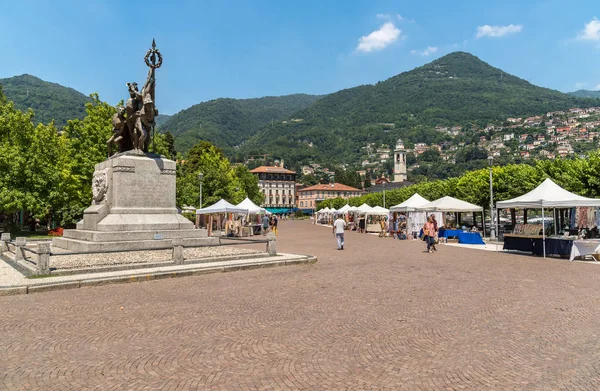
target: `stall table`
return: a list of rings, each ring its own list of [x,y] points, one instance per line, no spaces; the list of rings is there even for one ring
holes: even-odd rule
[[[588,255],[592,255],[592,256],[597,262],[600,254],[600,240],[574,240],[570,255],[569,261],[573,261],[577,257],[584,257]]]
[[[485,244],[479,232],[461,232],[463,231],[459,232],[457,236],[459,241],[459,244],[481,244],[481,245]]]
[[[530,252],[534,255],[543,256],[544,252],[543,237],[542,235],[528,235],[506,234],[505,233],[503,250],[513,250],[525,252]],[[551,255],[570,256],[573,244],[573,239],[546,237],[546,255]]]
[[[439,237],[443,237],[447,238],[454,237],[458,237],[459,233],[461,233],[464,231],[460,229],[440,229],[439,232]]]

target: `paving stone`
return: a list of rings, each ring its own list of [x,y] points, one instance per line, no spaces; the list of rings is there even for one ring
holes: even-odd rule
[[[284,390],[600,390],[600,340],[598,336],[600,292],[600,265],[474,250],[440,245],[434,254],[425,253],[423,241],[402,241],[351,232],[346,233],[344,251],[338,251],[331,229],[285,219],[279,223],[278,252],[315,254],[320,262],[286,267],[270,267],[236,273],[216,273],[178,279],[155,279],[137,284],[119,284],[0,298],[0,352],[0,389],[12,390],[29,389],[74,390],[97,389],[203,390],[207,389]],[[263,253],[265,244],[247,246]]]

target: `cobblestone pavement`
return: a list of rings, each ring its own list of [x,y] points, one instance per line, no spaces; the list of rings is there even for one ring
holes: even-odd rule
[[[0,297],[0,389],[87,390],[203,390],[207,389],[254,390],[388,389],[393,390],[600,390],[600,265],[440,246],[436,254],[423,253],[423,244],[348,232],[344,251],[338,251],[330,228],[311,226],[308,221],[280,221],[278,251],[308,253],[320,257],[316,265],[265,269],[8,297]]]

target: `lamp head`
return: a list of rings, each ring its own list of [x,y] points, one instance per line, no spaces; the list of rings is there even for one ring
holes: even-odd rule
[[[492,157],[494,156],[489,156],[488,159],[488,163],[490,167],[493,165],[494,158]]]
[[[199,180],[202,181],[203,179],[204,174],[203,174],[201,171],[198,175]]]

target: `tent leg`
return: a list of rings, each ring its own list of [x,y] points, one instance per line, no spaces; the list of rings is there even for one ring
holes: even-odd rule
[[[546,241],[545,234],[545,228],[544,219],[545,221],[544,214],[544,209],[542,205],[542,227],[543,245],[543,257],[546,258],[545,239]]]

